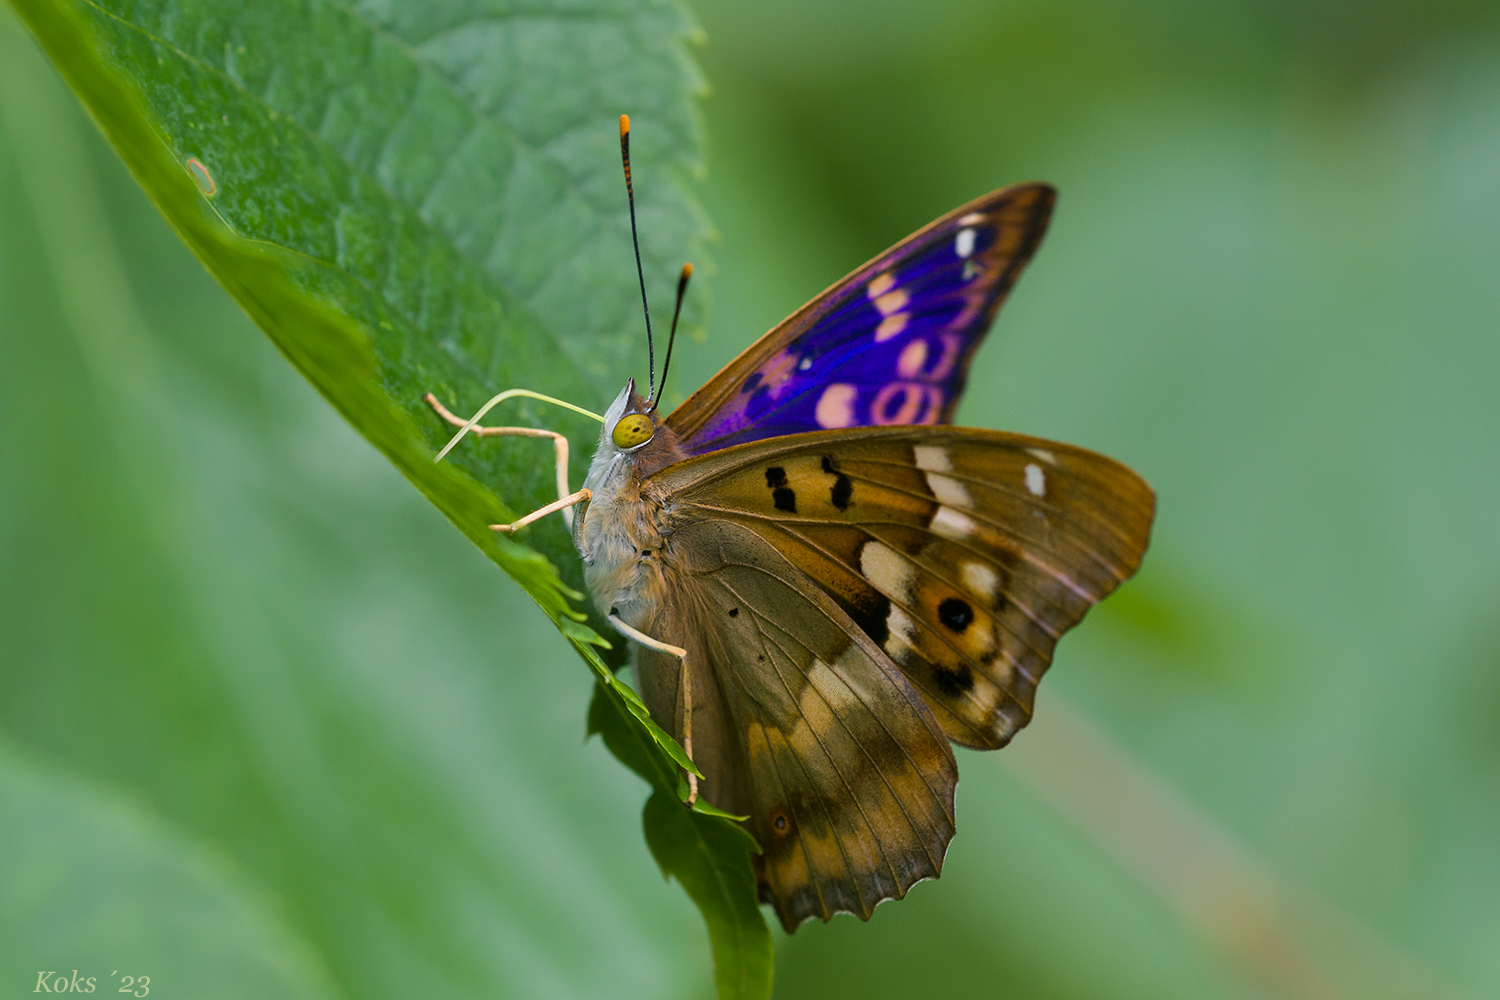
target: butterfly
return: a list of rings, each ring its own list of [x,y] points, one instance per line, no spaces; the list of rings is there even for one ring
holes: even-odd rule
[[[1156,498],[1132,470],[1090,450],[1018,434],[950,426],[972,358],[1003,300],[1041,242],[1056,196],[1052,186],[1029,183],[1000,189],[957,208],[850,273],[762,337],[664,418],[658,411],[655,378],[645,399],[630,379],[603,416],[603,430],[583,490],[568,495],[563,451],[557,501],[518,522],[578,506],[571,525],[593,601],[618,631],[635,641],[637,687],[654,720],[681,741],[705,780],[690,792],[742,821],[763,849],[754,859],[760,892],[789,933],[806,920],[844,911],[868,919],[876,905],[939,873],[955,829],[956,745],[1002,748],[1031,718],[1036,689],[1060,636],[1138,569],[1147,545]],[[620,133],[634,226],[626,118]]]

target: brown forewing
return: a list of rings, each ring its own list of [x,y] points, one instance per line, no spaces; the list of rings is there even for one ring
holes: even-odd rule
[[[1030,718],[1036,687],[1061,634],[1137,569],[1147,544],[1155,497],[1142,479],[1121,464],[1083,449],[1016,434],[946,427],[919,428],[856,428],[771,439],[700,456],[667,468],[647,482],[678,520],[716,519],[738,523],[765,541],[822,589],[904,673],[921,693],[948,737],[964,745],[990,749],[1004,745]]]

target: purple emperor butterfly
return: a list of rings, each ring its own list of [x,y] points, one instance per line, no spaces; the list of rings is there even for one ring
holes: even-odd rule
[[[691,792],[743,821],[764,850],[755,860],[761,895],[790,932],[807,919],[846,910],[867,919],[877,904],[940,872],[955,826],[956,762],[949,743],[988,749],[1004,746],[1031,717],[1036,688],[1061,634],[1137,570],[1148,541],[1155,495],[1133,471],[1092,451],[1022,435],[949,426],[972,357],[1000,305],[1040,242],[1055,199],[1052,187],[1031,182],[999,190],[954,210],[851,273],[761,338],[664,419],[658,412],[654,380],[645,400],[629,380],[604,416],[601,438],[583,491],[567,492],[565,439],[542,430],[484,428],[438,411],[467,430],[552,436],[559,443],[559,501],[499,530],[512,530],[550,511],[583,505],[572,527],[593,600],[616,628],[636,642],[639,691],[655,720],[680,740],[706,779]],[[621,135],[634,233],[627,122],[622,116]]]

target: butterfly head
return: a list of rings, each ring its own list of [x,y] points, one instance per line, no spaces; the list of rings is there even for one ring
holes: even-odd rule
[[[621,454],[632,454],[642,449],[652,441],[657,432],[657,419],[648,401],[642,399],[635,390],[634,380],[630,379],[606,412],[601,443],[601,450],[608,447]]]

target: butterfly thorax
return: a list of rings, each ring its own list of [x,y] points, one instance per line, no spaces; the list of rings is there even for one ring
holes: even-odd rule
[[[650,413],[656,432],[647,444],[631,451],[617,447],[609,432],[621,413],[643,412],[645,406],[629,385],[606,415],[606,425],[584,486],[593,494],[586,516],[581,549],[585,565],[585,580],[597,607],[606,614],[615,613],[636,628],[646,627],[654,609],[660,608],[665,590],[663,562],[667,529],[662,501],[642,483],[654,472],[686,457],[674,434],[654,411]]]

